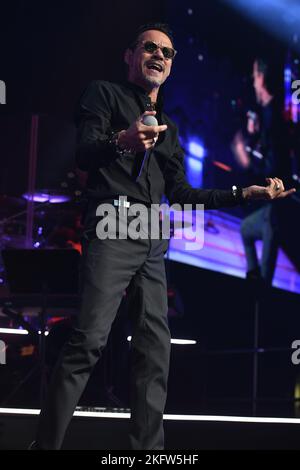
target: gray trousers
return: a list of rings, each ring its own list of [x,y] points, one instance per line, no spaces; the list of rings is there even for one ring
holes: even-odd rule
[[[260,265],[261,275],[266,282],[266,283],[271,285],[275,270],[278,251],[278,219],[277,208],[273,204],[269,204],[247,216],[243,221],[241,225],[241,233],[245,250],[248,271],[252,271],[257,269]],[[262,257],[259,265],[255,244],[255,240],[262,240],[263,244]]]

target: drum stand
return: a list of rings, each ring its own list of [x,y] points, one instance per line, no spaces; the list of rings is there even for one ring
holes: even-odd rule
[[[5,400],[5,404],[13,397],[32,376],[36,371],[40,372],[40,387],[39,394],[41,407],[44,402],[47,384],[45,357],[46,349],[46,331],[48,304],[49,296],[58,295],[74,295],[78,294],[79,286],[79,264],[80,254],[75,250],[36,250],[32,249],[10,250],[7,249],[2,252],[9,288],[12,295],[22,294],[24,297],[28,296],[29,301],[34,295],[38,298],[41,309],[39,315],[39,323],[38,330],[33,329],[23,318],[22,316],[9,307],[4,307],[4,313],[15,320],[33,336],[38,343],[39,359],[36,365],[12,391]]]

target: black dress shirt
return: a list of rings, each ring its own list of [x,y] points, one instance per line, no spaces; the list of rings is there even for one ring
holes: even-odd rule
[[[104,81],[93,81],[87,88],[81,97],[76,119],[78,130],[77,152],[76,157],[77,164],[80,169],[88,172],[87,191],[89,198],[98,201],[115,198],[116,196],[123,195],[142,202],[159,204],[165,194],[170,203],[189,204],[204,204],[206,209],[214,209],[224,206],[233,206],[239,204],[230,190],[205,190],[192,188],[186,180],[184,166],[184,155],[178,139],[178,130],[174,122],[163,112],[162,108],[158,103],[156,116],[160,124],[167,124],[168,128],[165,132],[160,133],[159,138],[147,161],[140,178],[136,180],[144,155],[143,153],[119,155],[116,151],[116,147],[111,141],[111,134],[127,128],[146,111],[152,109],[151,100],[145,91],[132,83],[117,84]]]

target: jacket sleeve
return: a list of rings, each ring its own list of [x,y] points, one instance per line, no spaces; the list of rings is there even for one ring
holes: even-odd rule
[[[168,160],[166,164],[164,176],[165,178],[165,191],[171,205],[177,203],[181,205],[188,204],[196,205],[197,204],[204,204],[205,209],[217,209],[223,207],[230,207],[238,205],[238,202],[233,195],[231,190],[205,189],[198,189],[192,188],[186,180],[184,165],[184,153],[177,139],[176,148],[174,153]]]
[[[118,157],[114,145],[110,143],[110,138],[112,134],[111,123],[112,95],[105,83],[100,81],[93,81],[86,89],[81,98],[79,104],[75,117],[75,122],[77,130],[76,161],[78,168],[84,171],[88,171],[100,166],[105,166],[114,158]]]

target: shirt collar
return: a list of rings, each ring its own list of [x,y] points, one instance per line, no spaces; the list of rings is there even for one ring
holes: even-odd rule
[[[144,89],[138,85],[127,80],[125,83],[127,87],[131,89],[144,99],[151,101],[150,100],[150,99],[145,89]],[[155,110],[160,111],[162,111],[163,105],[163,91],[161,87],[160,88],[158,94],[157,101],[155,105]]]

